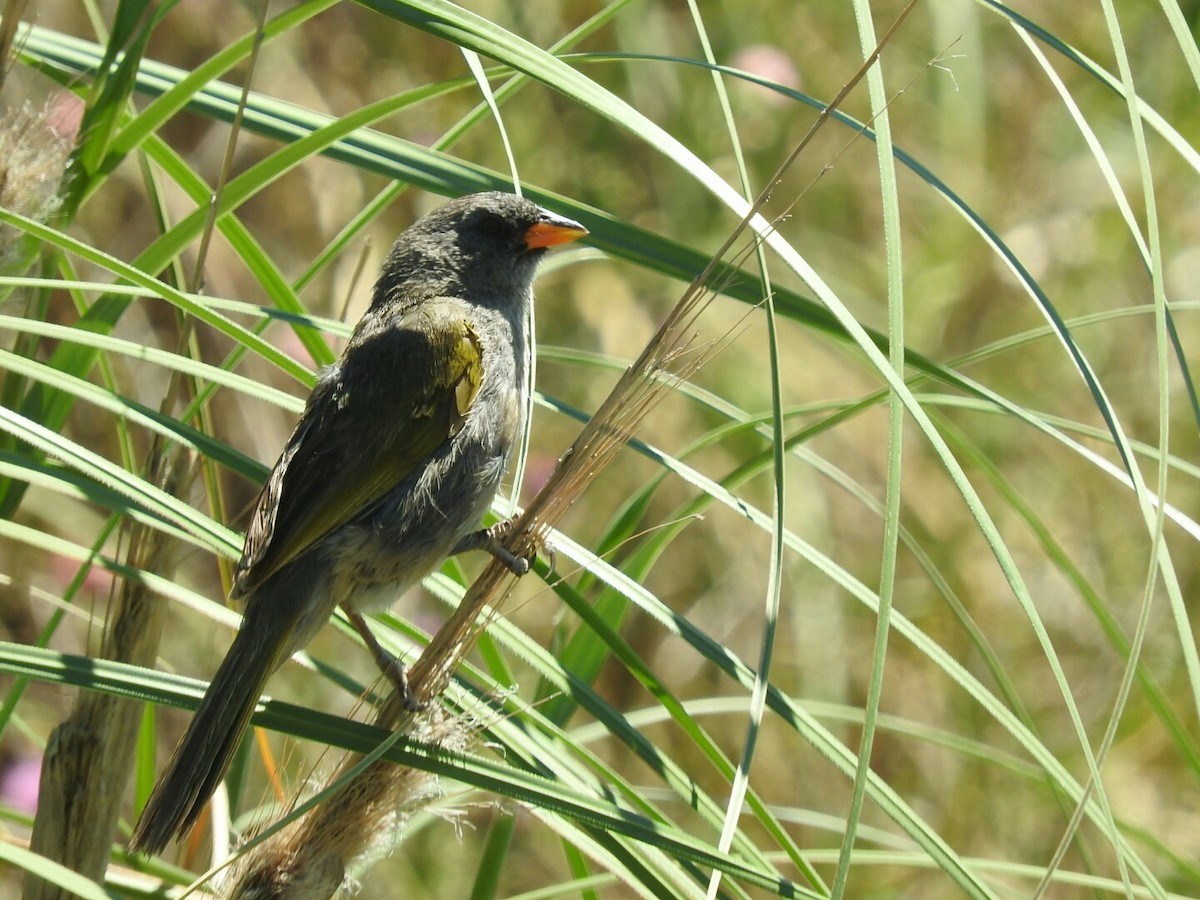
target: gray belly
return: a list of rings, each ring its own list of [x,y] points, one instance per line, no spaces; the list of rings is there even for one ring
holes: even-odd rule
[[[389,608],[403,592],[437,568],[462,538],[481,527],[481,522],[503,478],[516,432],[511,422],[500,423],[487,414],[508,404],[477,404],[464,428],[422,467],[408,477],[368,513],[336,530],[322,541],[321,553],[331,564],[333,593],[339,604],[365,614]]]

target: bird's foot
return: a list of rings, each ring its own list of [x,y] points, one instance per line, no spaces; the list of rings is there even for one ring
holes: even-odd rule
[[[407,668],[399,658],[385,649],[374,636],[362,615],[356,612],[346,610],[350,622],[366,644],[383,676],[391,683],[407,710],[414,712],[421,711],[422,705],[411,689],[407,674]]]
[[[515,575],[519,577],[529,573],[536,558],[536,553],[532,552],[527,556],[516,556],[503,545],[502,540],[512,531],[516,518],[509,518],[486,528],[467,535],[454,548],[452,555],[469,550],[484,550],[502,563]]]

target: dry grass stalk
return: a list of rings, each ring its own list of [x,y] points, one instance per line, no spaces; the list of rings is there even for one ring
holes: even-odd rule
[[[439,797],[435,776],[424,770],[377,761],[304,815],[255,848],[234,867],[225,896],[242,900],[313,900],[330,897],[343,885],[349,864],[370,850],[386,850],[406,819]],[[465,750],[472,740],[476,729],[436,707],[432,707],[406,724],[414,738],[450,750]],[[348,777],[360,760],[355,754],[345,757],[321,789],[326,791]],[[396,716],[402,706],[394,695],[383,705],[397,707],[376,719],[376,725]]]
[[[70,715],[52,732],[43,760],[37,812],[31,838],[32,850],[98,882],[103,879],[115,836],[116,827],[132,765],[143,706],[138,702],[93,691],[81,691]],[[100,657],[153,668],[168,605],[141,583],[123,579],[103,636]],[[165,574],[173,568],[176,543],[164,533],[137,522],[131,529],[128,560],[136,569]],[[192,468],[182,450],[157,458],[163,475],[155,480],[165,490],[173,493],[189,481]],[[25,879],[24,900],[66,900],[76,894],[29,874]]]
[[[59,207],[59,190],[72,146],[71,141],[58,134],[48,118],[46,111],[36,112],[28,104],[19,109],[2,111],[3,125],[0,129],[0,206],[40,222],[49,219]],[[0,223],[0,273],[24,273],[31,261],[31,247],[26,235],[12,226]]]
[[[29,0],[7,0],[0,18],[0,90],[2,90],[8,74],[15,62],[16,56],[16,34]]]

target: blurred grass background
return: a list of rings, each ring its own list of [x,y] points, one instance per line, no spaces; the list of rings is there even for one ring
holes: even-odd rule
[[[1118,40],[1101,7],[1028,4],[1019,13],[1114,76],[1125,54],[1141,101],[1178,135],[1178,150],[1153,131],[1140,159],[1125,99],[1044,39],[1033,42],[1093,133],[1138,226],[1135,237],[1071,111],[1003,6],[920,1],[881,55],[892,142],[957,194],[1020,262],[1096,375],[1149,488],[1136,493],[1113,476],[1123,465],[1098,401],[1025,287],[997,251],[923,174],[900,168],[897,189],[903,297],[888,292],[899,263],[888,253],[876,146],[843,122],[827,122],[784,178],[764,213],[861,324],[886,334],[901,301],[904,347],[1000,396],[1028,419],[909,367],[910,386],[972,481],[1052,647],[1094,753],[1115,717],[1114,742],[1102,761],[1103,792],[1126,849],[1096,821],[1085,821],[1047,885],[1048,896],[1200,896],[1197,684],[1187,671],[1196,611],[1197,406],[1184,362],[1196,363],[1200,242],[1195,2],[1169,6],[1187,41],[1157,5],[1117,3]],[[798,314],[778,320],[779,373],[770,371],[766,312],[720,296],[701,321],[701,339],[735,338],[690,384],[726,406],[679,393],[657,409],[638,437],[717,481],[765,456],[766,465],[733,490],[770,519],[776,487],[786,490],[780,520],[795,541],[783,555],[771,682],[856,751],[870,697],[877,615],[824,566],[827,560],[877,598],[885,571],[890,427],[886,381],[858,347]],[[1068,782],[923,652],[893,632],[888,644],[870,766],[974,871],[994,896],[1031,896],[1071,818]],[[909,418],[904,425],[893,606],[1036,734],[1036,746],[1081,785],[1089,769],[1046,652],[1013,594],[1020,594],[941,459]],[[555,86],[531,81],[503,103],[502,115],[523,184],[569,198],[564,214],[607,213],[634,243],[638,227],[709,255],[739,220],[686,166]],[[405,90],[463,80],[463,84],[374,124],[383,134],[431,146],[481,102],[459,48],[380,9],[340,2],[265,43],[256,65],[238,64],[222,80],[335,119]],[[844,885],[834,876],[855,787],[800,730],[768,712],[757,735],[749,780],[823,878],[807,882],[754,821],[743,827],[786,876],[812,891],[860,897],[955,897],[969,892],[870,800],[863,807]],[[591,355],[627,364],[684,287],[662,262],[631,261],[612,248],[564,252],[538,282],[539,391],[586,413],[596,409],[619,372]],[[409,821],[398,849],[362,873],[361,897],[467,897],[491,866],[498,896],[517,896],[582,877],[540,816],[447,780],[436,808]],[[613,4],[603,25],[570,49],[569,65],[646,116],[737,186],[735,148],[721,110],[687,4],[649,1]],[[637,579],[659,600],[752,666],[760,659],[771,578],[771,533],[718,503],[680,531]],[[825,103],[863,63],[853,4],[705,2],[696,4],[716,61]],[[366,167],[312,155],[241,202],[234,215],[291,283],[392,180]],[[136,151],[102,174],[62,226],[77,240],[128,263],[197,206],[159,165]],[[637,655],[736,762],[746,746],[748,693],[691,646],[634,609],[616,622]],[[441,198],[406,189],[296,291],[306,313],[352,322],[368,302],[370,280],[395,234]],[[4,640],[33,646],[77,571],[75,563],[6,532],[1,543]],[[21,839],[30,772],[76,689],[36,680],[7,704],[0,754],[8,839]],[[749,182],[757,191],[819,115],[792,94],[725,77]],[[144,57],[190,71],[256,29],[258,4],[183,0],[149,25]],[[622,664],[609,657],[594,675],[596,694],[626,715],[644,714],[639,730],[722,803],[730,783]],[[298,411],[234,391],[217,391],[199,428],[265,466],[277,456]],[[596,549],[662,466],[628,450],[571,511],[562,532]],[[467,5],[498,28],[545,49],[606,7],[594,2],[496,2]],[[49,109],[67,123],[92,96],[87,75],[63,83],[33,49],[9,73],[0,104]],[[562,724],[692,832],[715,845],[718,833],[689,813],[624,746],[575,708]],[[159,669],[206,678],[229,639],[210,612],[171,608]],[[209,185],[216,184],[231,135],[228,123],[184,107],[153,133]],[[90,547],[110,510],[34,486],[11,514],[13,522]],[[638,551],[704,495],[696,485],[669,474],[629,519],[610,563],[639,562]],[[111,412],[77,401],[60,435],[136,471],[150,444],[144,428],[122,429]],[[585,628],[542,583],[526,578],[504,616],[545,648],[560,649]],[[204,262],[204,295],[270,306],[274,299],[240,249],[217,234]],[[110,589],[95,569],[48,642],[64,654],[94,653]],[[32,3],[26,15],[42,34],[105,44],[115,4]],[[112,333],[142,346],[176,349],[182,320],[169,303],[134,301]],[[10,280],[0,313],[75,325],[81,295]],[[95,382],[157,409],[169,378],[163,368],[110,353]],[[579,424],[545,404],[536,409],[526,493],[537,489]],[[270,695],[346,715],[355,698],[297,666],[273,679]],[[237,529],[258,488],[252,477],[219,470],[220,512],[197,487],[187,500]],[[216,554],[193,544],[183,550],[176,584],[219,604],[225,592]],[[452,147],[452,158],[503,173],[509,169],[495,124],[485,117]],[[310,655],[369,683],[372,663],[331,627],[310,648]],[[236,372],[302,399],[308,385],[251,353]],[[267,159],[281,144],[248,128],[237,134],[231,176]],[[322,757],[322,746],[273,736],[293,785]],[[395,613],[429,632],[446,616],[443,603],[415,590]],[[780,394],[783,436],[799,435],[781,475],[769,467],[773,389]],[[1138,505],[1162,484],[1176,513],[1157,538]],[[218,365],[235,343],[201,326],[187,352]],[[314,363],[289,324],[274,322],[265,337],[309,367]],[[540,671],[511,658],[514,698],[534,700]],[[160,712],[155,733],[161,759],[178,733],[182,713]],[[776,288],[813,298],[812,287],[773,258]],[[1139,621],[1146,627],[1132,691],[1119,691]],[[864,81],[841,107],[861,122],[874,118]],[[254,761],[241,792],[248,809],[268,794]],[[1180,355],[1156,320],[1155,295],[1169,299]],[[198,252],[192,241],[162,278],[181,284]],[[881,35],[903,4],[878,1],[869,10]],[[514,828],[500,863],[484,858],[498,828]],[[113,273],[70,259],[80,279],[106,284]],[[741,416],[761,418],[767,429],[716,432]],[[1032,428],[1035,418],[1079,442],[1071,447]],[[628,879],[596,888],[600,896],[628,896]],[[68,277],[49,248],[43,274]],[[149,97],[134,91],[126,114],[145,109]],[[17,874],[0,872],[0,890],[17,890]],[[45,361],[55,342],[41,342],[27,353]],[[589,599],[596,583],[573,575]],[[182,857],[198,873],[204,855]]]

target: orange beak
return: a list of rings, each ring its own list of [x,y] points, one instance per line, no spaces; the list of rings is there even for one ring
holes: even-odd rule
[[[543,210],[540,219],[527,229],[524,238],[528,249],[544,248],[571,242],[588,234],[588,229],[574,221]]]

